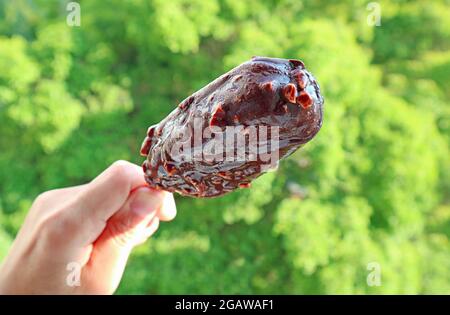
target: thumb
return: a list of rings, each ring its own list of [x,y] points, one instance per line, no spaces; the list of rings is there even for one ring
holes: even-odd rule
[[[92,253],[86,269],[86,273],[95,273],[86,278],[96,279],[104,283],[110,283],[112,292],[116,289],[120,281],[128,258],[133,247],[143,240],[144,237],[148,237],[155,232],[159,222],[158,213],[162,207],[167,193],[162,191],[158,191],[145,187],[140,187],[131,193],[127,200],[120,210],[113,215],[108,221],[104,230],[94,244]]]

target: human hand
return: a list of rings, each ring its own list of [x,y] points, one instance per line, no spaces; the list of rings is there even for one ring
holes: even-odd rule
[[[140,167],[125,161],[117,161],[91,182],[85,185],[49,191],[42,194],[35,200],[0,270],[0,294],[112,294],[117,288],[122,277],[127,260],[133,247],[153,235],[158,228],[160,221],[169,221],[176,216],[176,208],[172,194],[151,189],[146,184]]]

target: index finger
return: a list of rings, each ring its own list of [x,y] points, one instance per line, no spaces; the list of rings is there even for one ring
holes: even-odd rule
[[[105,222],[116,212],[120,209],[127,199],[131,191],[146,184],[141,167],[127,161],[120,160],[115,162],[92,181],[84,187],[84,189],[80,192],[78,200],[83,207],[80,209],[78,214],[82,217],[93,217]]]

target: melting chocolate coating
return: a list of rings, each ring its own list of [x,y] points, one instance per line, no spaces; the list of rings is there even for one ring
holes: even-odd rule
[[[189,144],[191,152],[202,152],[200,146],[206,146],[211,139],[202,137],[200,143],[193,140],[196,128],[201,131],[209,127],[225,131],[227,126],[255,127],[258,131],[263,126],[279,128],[279,148],[278,155],[280,159],[290,154],[314,137],[321,128],[323,112],[323,100],[316,80],[305,68],[302,61],[262,57],[254,57],[250,60],[229,71],[190,96],[180,103],[177,108],[158,124],[150,126],[141,148],[141,155],[148,157],[143,164],[146,182],[152,187],[195,197],[216,197],[232,191],[237,188],[249,187],[251,181],[266,171],[265,162],[259,157],[245,161],[220,159],[212,161],[200,158],[180,160],[180,151],[171,150],[182,141]],[[237,154],[237,146],[223,150],[233,151],[228,153]],[[268,131],[269,141],[272,133]]]

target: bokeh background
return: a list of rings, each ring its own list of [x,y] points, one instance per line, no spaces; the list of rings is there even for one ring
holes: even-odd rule
[[[5,254],[33,200],[41,191],[88,182],[116,159],[125,159],[140,164],[139,148],[148,126],[159,121],[187,96],[224,72],[256,55],[302,59],[319,80],[326,101],[324,125],[318,136],[301,150],[282,162],[279,169],[258,179],[252,189],[238,191],[222,198],[206,200],[177,197],[179,215],[174,222],[162,224],[155,237],[136,249],[130,261],[118,293],[191,293],[304,293],[450,293],[450,208],[449,204],[450,76],[450,1],[377,1],[381,8],[381,26],[367,24],[367,1],[291,0],[139,0],[81,1],[81,26],[71,28],[66,22],[68,1],[46,0],[0,0],[0,260]],[[377,262],[381,268],[381,286],[367,286],[368,263]]]

